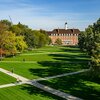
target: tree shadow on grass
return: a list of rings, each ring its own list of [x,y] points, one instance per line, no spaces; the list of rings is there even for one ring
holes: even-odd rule
[[[57,60],[60,61],[58,60],[62,61],[66,61],[71,63],[75,62],[73,63],[78,63],[85,62],[83,63],[87,62],[86,63],[90,60],[90,57],[84,54],[78,54],[80,55],[76,54],[78,55],[68,54],[50,54],[48,55],[54,57],[52,58]]]
[[[47,55],[54,57],[52,58],[57,60],[55,61],[56,60],[52,61],[44,61],[36,62],[41,66],[43,67],[41,68],[35,68],[37,69],[33,68],[29,69],[30,72],[34,75],[42,77],[52,76],[65,73],[74,72],[78,70],[85,69],[89,68],[88,67],[88,65],[89,57],[88,57],[84,54],[76,54],[76,56],[74,52],[74,54],[67,53],[69,54],[64,53],[66,54],[49,54]],[[74,48],[73,51],[76,50],[77,50],[77,48]],[[78,52],[80,50],[76,51]],[[67,47],[66,48],[67,50]],[[71,49],[72,51],[72,48]]]
[[[76,47],[68,47],[60,49],[65,52],[76,53],[80,52],[80,49]]]
[[[24,85],[20,88],[23,90],[27,90],[27,92],[31,95],[37,95],[38,96],[39,94],[40,97],[44,97],[44,99],[45,100],[45,98],[48,98],[52,100],[52,99],[57,100],[65,100],[61,98],[49,93],[35,87],[31,85]]]
[[[44,67],[42,68],[38,68],[34,69],[32,68],[28,70],[34,75],[42,77],[52,76],[65,73],[73,72],[83,69],[81,68],[86,68],[86,65],[88,64],[78,63],[80,64],[76,63],[70,63],[64,62],[58,61],[60,62],[56,61],[42,61],[37,63],[39,64]]]
[[[92,85],[88,86],[90,85],[87,85],[92,83],[89,83],[93,81],[93,85],[94,83],[94,80],[89,77],[86,77],[88,76],[83,74],[80,74],[76,75],[68,76],[60,78],[52,79],[48,81],[41,81],[39,82],[45,85],[47,85],[54,88],[62,91],[73,95],[84,99],[91,100],[100,100],[100,95],[99,97],[100,92],[99,88],[98,90],[97,87],[94,87],[95,85],[94,86]]]

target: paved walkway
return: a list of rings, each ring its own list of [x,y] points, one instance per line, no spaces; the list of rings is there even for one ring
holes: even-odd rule
[[[39,83],[36,81],[44,80],[48,80],[48,79],[60,77],[70,75],[81,73],[89,70],[84,70],[76,72],[63,74],[62,75],[58,75],[50,77],[42,78],[34,80],[30,80],[21,76],[10,72],[2,68],[0,68],[0,71],[13,77],[17,79],[18,78],[23,82],[20,82],[16,83],[18,82],[9,84],[1,85],[0,84],[0,88],[4,88],[13,86],[25,84],[29,84],[34,86],[38,88],[48,92],[55,95],[68,100],[83,100],[79,98],[66,93],[60,91],[52,88]]]
[[[89,69],[83,69],[83,70],[75,72],[67,73],[59,75],[58,75],[47,77],[36,79],[36,81],[49,80],[50,79],[57,78],[61,77],[66,76],[77,74],[91,70]],[[34,81],[34,80],[33,79],[33,81]]]
[[[83,100],[79,98],[66,93],[60,91],[52,88],[39,83],[35,81],[34,82],[30,82],[29,84],[34,86],[40,89],[50,93],[54,95],[58,96],[67,100]]]
[[[24,82],[24,81],[28,81],[30,80],[19,75],[13,73],[9,71],[2,68],[0,68],[0,71],[8,75],[20,80]]]
[[[19,85],[26,84],[26,82],[15,82],[17,83],[13,83],[2,85],[0,85],[0,88],[3,88],[15,86]]]

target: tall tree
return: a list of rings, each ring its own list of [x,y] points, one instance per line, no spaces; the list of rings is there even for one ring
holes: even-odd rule
[[[84,31],[79,34],[79,39],[78,37],[79,41],[78,39],[79,43],[78,44],[81,50],[81,51],[85,51],[86,47],[85,45],[86,41],[85,43],[86,33]]]
[[[16,44],[16,49],[21,52],[23,52],[23,50],[27,48],[27,45],[25,41],[24,42],[24,37],[22,36],[16,36],[15,42],[16,42],[15,46]]]
[[[4,38],[3,37],[3,33],[8,30],[8,29],[7,25],[3,23],[0,21],[0,59],[2,59],[2,56],[4,52],[3,48],[3,44]]]
[[[57,38],[55,42],[56,45],[62,45],[62,43],[61,39]]]
[[[92,72],[95,74],[93,75],[100,76],[100,18],[99,18],[96,23],[92,24],[94,25],[89,25],[87,29],[85,30],[84,35],[82,34],[80,35],[79,42],[79,46],[81,49],[85,49],[88,54],[89,56],[90,54],[91,60],[91,64]]]

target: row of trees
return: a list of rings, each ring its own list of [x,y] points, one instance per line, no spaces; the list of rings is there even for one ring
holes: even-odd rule
[[[11,28],[12,32],[16,34],[18,36],[22,35],[23,37],[24,35],[24,40],[25,40],[29,48],[38,48],[44,46],[45,46],[45,45],[50,43],[50,39],[44,30],[38,30],[40,31],[30,29],[29,27],[20,23],[16,24],[18,25],[13,25]]]
[[[45,31],[41,30],[39,31],[30,29],[29,27],[20,23],[16,24],[18,25],[13,25],[10,21],[6,20],[1,20],[0,23],[0,54],[2,58],[2,55],[9,55],[13,54],[13,55],[17,53],[18,52],[22,52],[24,49],[29,48],[37,48],[47,45],[45,44],[49,44],[51,41],[49,37],[48,36]]]
[[[94,75],[100,75],[100,17],[93,25],[89,25],[83,33],[82,31],[79,37],[79,46],[81,50],[87,52],[87,54],[91,57],[91,61],[90,66],[92,67],[92,71],[96,74]]]

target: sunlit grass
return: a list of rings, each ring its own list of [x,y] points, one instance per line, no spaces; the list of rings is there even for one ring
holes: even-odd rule
[[[14,68],[14,73],[16,73],[23,76],[28,78],[31,79],[50,76],[61,74],[64,73],[71,72],[79,70],[86,68],[88,68],[87,63],[89,59],[89,57],[85,54],[80,52],[79,48],[71,47],[56,47],[52,46],[54,47],[46,47],[38,49],[35,49],[35,52],[34,50],[32,51],[27,52],[23,54],[17,55],[18,56],[4,58],[2,62],[0,62],[0,67],[4,68],[10,71],[11,71],[12,67]],[[45,53],[50,51],[52,53],[46,54],[35,53],[36,50],[38,51],[38,52],[42,50],[46,52]],[[24,62],[23,60],[24,58]]]
[[[3,73],[1,71],[0,74],[0,85],[5,84],[7,84],[12,82],[16,82],[16,79]]]
[[[0,89],[0,100],[59,100],[61,99],[57,99],[57,97],[50,94],[41,90],[29,85],[24,85],[20,86],[12,87]]]
[[[78,97],[82,98],[86,100],[100,100],[100,78],[96,78],[94,79],[90,76],[88,76],[88,73],[82,73],[84,74],[80,74],[68,76],[59,78],[51,79],[47,81],[40,81],[40,83],[44,84],[53,88],[63,91],[63,92],[71,94]]]

